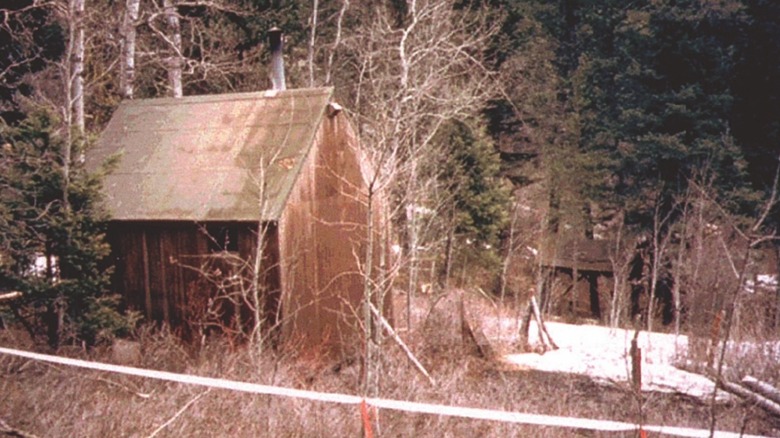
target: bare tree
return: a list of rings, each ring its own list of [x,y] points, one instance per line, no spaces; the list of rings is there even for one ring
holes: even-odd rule
[[[247,19],[263,19],[265,12],[254,9],[247,9],[247,5],[237,0],[211,0],[207,1],[165,0],[160,5],[153,1],[149,8],[143,7],[138,28],[136,78],[136,84],[147,87],[146,93],[156,94],[183,95],[185,90],[193,85],[197,88],[205,87],[212,91],[231,91],[240,86],[255,91],[264,69],[258,66],[263,47],[259,45],[250,49],[242,49],[239,55],[235,46],[245,44],[243,30],[235,24],[236,18]],[[166,72],[166,76],[158,74],[161,70]]]
[[[168,29],[168,41],[172,53],[165,60],[168,70],[169,79],[172,96],[176,98],[183,96],[182,73],[182,65],[183,57],[182,52],[181,29],[180,20],[176,8],[175,0],[163,0],[164,14]]]
[[[488,99],[496,93],[493,73],[483,65],[482,56],[488,41],[497,31],[497,21],[491,21],[488,13],[482,10],[457,10],[452,0],[409,0],[400,24],[390,6],[362,5],[349,8],[349,2],[342,2],[338,23],[349,13],[360,22],[354,32],[342,40],[338,38],[329,58],[327,71],[339,76],[332,79],[337,83],[344,74],[350,80],[344,80],[357,121],[362,144],[372,164],[368,172],[369,184],[368,203],[373,203],[380,196],[391,200],[389,216],[406,225],[406,256],[412,263],[410,289],[414,288],[418,249],[426,244],[422,239],[420,224],[415,216],[405,219],[407,209],[424,208],[433,209],[442,206],[426,188],[437,174],[423,172],[425,160],[436,160],[437,153],[433,140],[440,127],[449,120],[468,117],[478,113]],[[364,391],[368,396],[377,394],[379,374],[378,345],[372,341],[371,327],[376,326],[367,304],[363,314],[367,343],[365,363]],[[381,291],[367,280],[364,301],[382,302]],[[333,68],[331,63],[336,56],[348,62],[341,68]],[[378,249],[369,245],[365,259],[369,264]],[[374,219],[369,216],[366,221],[369,227],[373,227]]]
[[[618,228],[614,237],[614,245],[610,253],[610,259],[613,269],[613,283],[612,298],[610,308],[609,325],[614,328],[620,325],[622,310],[625,304],[624,298],[627,293],[628,274],[632,253],[633,252],[627,249],[626,241],[628,240],[624,234],[624,221],[621,216],[618,221]]]
[[[650,284],[648,295],[647,322],[646,320],[647,331],[652,331],[653,326],[655,303],[658,296],[657,293],[659,285],[660,277],[665,269],[664,260],[666,258],[671,234],[669,230],[672,220],[673,208],[666,212],[662,212],[661,207],[662,202],[659,198],[663,188],[659,188],[656,193],[652,227],[653,226],[650,242],[651,249]]]
[[[94,117],[95,101],[101,108],[112,104],[103,100],[106,95],[102,85],[112,79],[118,53],[118,41],[113,33],[115,6],[100,2],[86,6],[84,0],[37,0],[22,8],[14,9],[0,8],[0,14],[4,15],[2,27],[12,38],[21,51],[16,54],[20,59],[0,74],[3,81],[10,80],[12,85],[18,89],[24,83],[32,93],[27,95],[36,106],[46,107],[59,115],[64,129],[74,136],[69,143],[74,147],[81,146],[76,143],[94,123],[99,126],[103,119],[96,121]],[[34,70],[21,77],[17,75],[26,66]],[[62,37],[57,38],[51,29],[61,29]],[[66,150],[63,155],[71,155],[71,150]]]
[[[85,33],[84,24],[85,0],[70,0],[70,43],[72,47],[70,51],[71,76],[70,80],[71,84],[71,98],[73,110],[73,124],[80,135],[84,135],[85,126],[84,103],[84,79]]]
[[[680,336],[682,308],[682,273],[687,256],[687,245],[689,230],[689,223],[688,218],[691,211],[691,206],[689,200],[691,190],[689,186],[683,200],[682,212],[680,236],[680,241],[677,250],[676,259],[672,267],[672,278],[673,282],[672,289],[672,296],[674,308],[674,332],[676,337]],[[675,342],[675,348],[677,348],[677,342]]]
[[[134,94],[135,67],[136,43],[136,27],[139,16],[140,4],[140,0],[126,0],[124,16],[122,27],[122,38],[123,36],[120,82],[120,92],[123,98],[128,99],[132,99]]]
[[[315,82],[314,75],[315,67],[314,62],[314,58],[318,20],[319,10],[319,4],[318,0],[313,0],[312,7],[312,11],[310,19],[310,35],[308,47],[308,65],[309,87],[313,87]]]
[[[43,6],[33,1],[33,4],[22,7],[18,6],[0,7],[0,34],[10,50],[5,55],[5,59],[0,70],[0,86],[9,91],[13,91],[25,80],[25,76],[32,70],[37,63],[47,58],[44,47],[37,42],[35,19],[30,13]]]
[[[779,239],[774,230],[768,234],[762,233],[762,229],[767,219],[769,212],[773,210],[778,201],[778,184],[780,177],[780,156],[778,156],[778,166],[770,196],[767,200],[761,213],[755,221],[745,232],[736,225],[736,221],[732,221],[731,225],[733,230],[742,240],[743,255],[735,261],[730,249],[723,243],[723,249],[732,266],[737,281],[732,293],[725,306],[725,319],[723,323],[723,333],[720,343],[716,365],[715,376],[716,385],[714,387],[710,402],[710,436],[714,436],[717,419],[715,405],[717,394],[723,375],[726,353],[734,328],[738,310],[744,293],[746,281],[750,273],[752,253],[762,242]],[[740,263],[739,268],[735,263]]]
[[[343,24],[344,18],[350,6],[349,0],[342,0],[342,4],[338,14],[335,37],[328,55],[327,64],[325,70],[325,76],[324,85],[331,85],[332,71],[334,63],[334,58],[336,53],[339,49],[342,40]]]

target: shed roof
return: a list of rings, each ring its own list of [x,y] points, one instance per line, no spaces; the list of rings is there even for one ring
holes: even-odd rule
[[[542,266],[575,269],[584,271],[613,272],[613,264],[610,257],[611,242],[607,240],[595,240],[580,238],[567,238],[554,235],[542,242]]]
[[[281,91],[168,98],[125,101],[118,107],[88,159],[88,166],[95,166],[115,154],[120,154],[119,166],[105,179],[104,188],[107,204],[114,220],[254,221],[279,219],[289,194],[311,148],[319,125],[333,92],[332,87]]]

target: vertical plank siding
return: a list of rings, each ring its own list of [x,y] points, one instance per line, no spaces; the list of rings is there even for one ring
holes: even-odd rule
[[[203,225],[187,222],[116,222],[110,224],[108,236],[112,249],[111,260],[115,267],[113,282],[114,290],[122,295],[128,308],[142,311],[147,320],[165,324],[176,329],[187,338],[198,328],[194,327],[210,300],[215,300],[220,292],[217,284],[220,279],[232,275],[231,267],[220,254],[210,253],[208,236]],[[268,253],[264,260],[262,281],[269,296],[264,306],[269,314],[268,321],[275,321],[276,309],[271,309],[272,303],[279,303],[278,252],[275,246],[276,226],[271,226],[268,232],[269,238]],[[224,223],[224,227],[237,227],[240,246],[239,253],[230,255],[230,260],[241,260],[241,264],[252,265],[257,241],[257,224],[247,223]],[[226,300],[214,309],[224,319],[220,322],[228,327],[233,321],[241,321],[244,326],[252,324],[253,312],[241,305],[228,304]]]
[[[283,306],[286,319],[283,328],[283,337],[286,343],[296,348],[307,350],[317,349],[325,353],[347,353],[359,351],[361,330],[360,308],[364,293],[365,271],[364,262],[368,240],[366,187],[356,143],[348,130],[345,116],[340,115],[323,120],[309,159],[304,167],[288,200],[280,224],[280,258],[282,266]],[[374,263],[376,269],[381,246],[377,245]],[[374,205],[375,217],[380,218],[379,205]],[[389,299],[384,305],[389,314]],[[382,235],[377,228],[376,236]]]

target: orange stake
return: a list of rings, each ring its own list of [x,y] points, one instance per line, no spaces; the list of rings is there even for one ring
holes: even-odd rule
[[[365,400],[362,400],[361,405],[360,403],[361,417],[363,422],[364,432],[364,438],[373,438],[373,434],[370,417],[369,413],[368,406]]]

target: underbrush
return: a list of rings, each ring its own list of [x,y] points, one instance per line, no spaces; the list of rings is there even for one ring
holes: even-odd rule
[[[40,436],[242,437],[269,436],[294,437],[362,436],[360,407],[228,391],[53,365],[0,355],[0,418],[16,429]],[[470,354],[462,345],[459,320],[447,303],[420,311],[410,331],[401,333],[436,381],[434,386],[410,365],[408,358],[391,340],[384,345],[380,394],[384,398],[542,414],[633,422],[639,420],[637,398],[626,383],[600,384],[586,377],[533,371],[506,371],[491,362]],[[139,354],[130,365],[202,376],[319,391],[358,394],[362,367],[358,357],[336,363],[269,350],[251,354],[246,348],[232,348],[217,338],[196,349],[182,344],[169,333],[143,329],[137,336]],[[551,437],[588,436],[635,436],[627,434],[582,432],[569,429],[511,424],[384,410],[372,413],[379,436],[471,436],[494,437],[517,436]],[[646,423],[706,428],[709,417],[709,407],[697,400],[674,394],[644,394],[642,400]],[[722,408],[717,428],[770,434],[772,424],[758,411],[737,402]],[[89,350],[63,350],[61,354],[99,361],[114,361],[110,348]],[[12,330],[0,330],[0,346],[31,348],[21,335]]]

